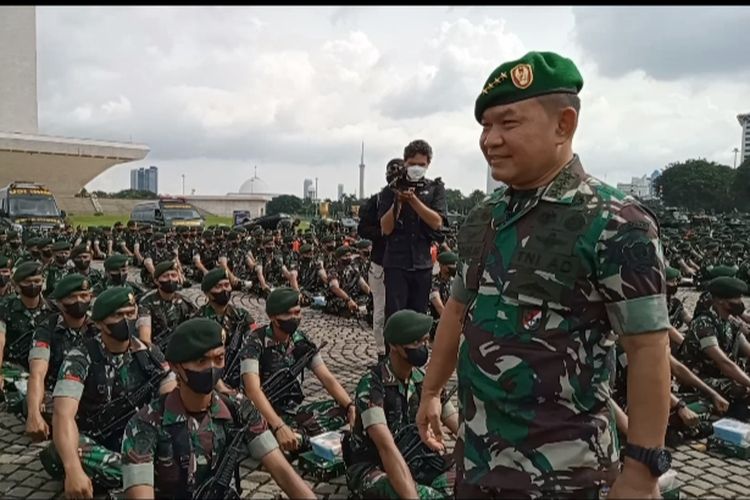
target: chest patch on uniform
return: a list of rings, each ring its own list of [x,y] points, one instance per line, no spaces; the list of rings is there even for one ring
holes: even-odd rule
[[[534,331],[538,329],[541,323],[542,315],[542,311],[539,309],[531,309],[524,312],[522,316],[522,328],[527,331]]]

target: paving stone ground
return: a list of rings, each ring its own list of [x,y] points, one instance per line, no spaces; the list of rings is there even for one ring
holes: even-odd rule
[[[0,413],[0,498],[63,498],[61,482],[51,480],[36,457],[46,444],[32,444],[24,434],[24,423],[13,415]],[[682,486],[683,497],[750,498],[750,475],[747,460],[727,458],[705,450],[705,441],[690,443],[673,450],[673,467],[678,473],[678,481]],[[322,352],[325,361],[347,390],[352,394],[359,378],[369,364],[376,360],[376,351],[371,332],[360,327],[355,320],[347,320],[305,309],[301,327],[315,342],[328,341],[328,345]],[[252,468],[252,464],[248,460],[241,465],[241,479],[244,497],[256,499],[284,497],[281,491],[272,480],[269,473]],[[340,499],[349,497],[345,479],[342,475],[327,482],[315,482],[305,478],[319,498]],[[234,302],[250,310],[258,321],[266,321],[262,302],[247,296],[235,294]],[[305,393],[310,395],[309,401],[317,399],[324,392],[316,378],[307,376],[305,380]],[[201,304],[204,300],[196,287],[188,291],[188,295]],[[691,311],[697,296],[694,292],[683,293]],[[452,450],[454,442],[448,441],[448,451]],[[451,387],[455,384],[455,374],[449,383]]]

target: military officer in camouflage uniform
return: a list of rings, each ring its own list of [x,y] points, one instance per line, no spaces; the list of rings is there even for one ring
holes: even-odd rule
[[[372,250],[372,241],[365,239],[363,239],[356,242],[356,249],[358,254],[354,262],[360,275],[360,276],[367,277],[369,276],[371,262],[370,258]]]
[[[694,317],[685,339],[683,351],[683,363],[690,367],[710,386],[729,400],[731,405],[728,414],[741,419],[748,418],[748,403],[750,403],[750,380],[744,368],[750,353],[750,345],[745,337],[749,332],[735,319],[742,315],[745,307],[741,296],[747,293],[747,286],[739,279],[728,277],[718,277],[709,282],[708,289],[712,298],[710,308]]]
[[[170,393],[159,397],[138,412],[127,425],[122,445],[122,462],[123,484],[127,498],[154,499],[156,492],[161,497],[190,497],[197,488],[215,474],[219,459],[229,443],[232,430],[244,425],[244,450],[256,461],[261,462],[271,473],[285,493],[291,498],[314,498],[314,494],[294,470],[281,452],[266,422],[255,407],[242,396],[230,397],[221,395],[213,388],[225,366],[226,354],[224,344],[225,333],[219,323],[203,318],[195,318],[179,325],[167,348],[166,358],[182,383]]]
[[[257,258],[256,270],[258,283],[256,288],[260,296],[266,295],[272,291],[275,287],[280,286],[285,282],[297,291],[298,287],[296,275],[291,273],[285,264],[281,253],[277,251],[272,237],[265,237],[263,241],[263,254]]]
[[[434,445],[441,443],[439,392],[457,365],[461,423],[456,446],[456,497],[556,497],[597,498],[610,484],[613,497],[658,497],[657,478],[669,467],[669,453],[662,448],[669,409],[668,319],[662,248],[656,218],[635,200],[585,173],[579,157],[573,153],[572,140],[578,124],[582,78],[573,62],[552,52],[530,52],[520,59],[500,65],[489,77],[475,103],[475,119],[481,124],[480,147],[496,179],[507,183],[474,208],[460,230],[458,273],[440,321],[424,384],[418,421],[423,440]],[[621,474],[609,403],[610,356],[617,336],[630,360],[629,383],[633,397],[628,403],[628,444]],[[642,463],[636,446],[651,449],[649,464]]]
[[[316,376],[333,400],[323,400],[303,405],[295,404],[274,407],[268,400],[261,385],[273,374],[284,368],[293,365],[299,352],[316,347],[299,328],[302,310],[299,304],[299,293],[287,287],[280,287],[271,292],[266,302],[266,311],[271,323],[252,331],[242,356],[241,371],[244,391],[271,426],[275,436],[284,451],[294,451],[300,448],[300,443],[294,431],[301,432],[308,438],[330,430],[337,430],[348,422],[353,423],[355,413],[353,402],[336,378],[329,370],[319,353],[312,358],[307,367]],[[300,382],[297,388],[298,394],[303,394]]]
[[[53,260],[44,270],[45,284],[45,288],[44,295],[48,296],[53,293],[57,282],[70,271],[71,267],[69,263],[71,246],[69,242],[65,241],[58,241],[52,244]]]
[[[49,266],[53,261],[53,252],[52,247],[53,243],[52,239],[48,237],[44,237],[39,240],[37,247],[38,247],[40,256],[39,260],[45,268]]]
[[[313,245],[305,243],[300,248],[300,257],[298,271],[298,281],[302,295],[301,299],[303,307],[311,305],[311,298],[322,293],[328,281],[327,273],[323,267],[322,260],[315,258]]]
[[[240,387],[240,366],[241,354],[251,331],[258,327],[255,319],[246,309],[230,304],[232,287],[226,270],[219,268],[211,271],[202,279],[201,288],[209,301],[197,311],[196,317],[202,317],[214,320],[223,327],[227,334],[226,346],[226,357],[231,366],[226,366],[224,375],[217,388],[222,392],[228,393]]]
[[[352,256],[353,249],[347,246],[340,246],[335,253],[337,260],[336,266],[327,270],[328,284],[325,312],[346,317],[357,312],[359,304],[356,300],[371,294],[370,289],[365,279],[358,271],[352,262]]]
[[[69,274],[60,280],[51,298],[59,302],[61,313],[51,314],[37,326],[33,334],[29,360],[30,374],[28,382],[26,432],[34,442],[44,441],[48,436],[52,418],[52,393],[63,358],[72,348],[81,346],[84,339],[95,336],[98,332],[94,324],[87,315],[92,298],[91,288],[87,278],[79,274]]]
[[[79,245],[70,252],[71,261],[73,261],[74,267],[69,270],[69,273],[78,273],[84,275],[88,279],[91,286],[96,287],[100,282],[104,281],[104,277],[100,271],[91,267],[92,254],[86,245]]]
[[[387,321],[384,332],[385,340],[390,346],[388,357],[367,371],[359,381],[355,393],[357,416],[345,454],[347,461],[347,481],[350,491],[363,498],[447,498],[449,486],[448,471],[434,471],[426,477],[421,477],[426,471],[416,463],[408,464],[394,439],[409,425],[415,424],[416,413],[419,406],[424,372],[422,368],[428,359],[427,339],[433,322],[430,316],[409,310],[395,312]],[[441,422],[455,435],[458,430],[458,413],[451,403],[442,398]]]
[[[2,254],[9,258],[12,266],[15,267],[19,262],[20,257],[23,253],[23,249],[20,236],[17,231],[7,231],[7,245]]]
[[[430,339],[434,342],[434,337],[438,322],[450,295],[451,285],[457,271],[456,266],[458,261],[458,257],[455,253],[449,252],[443,252],[438,255],[439,271],[432,279],[432,288],[429,295],[430,313],[434,320],[433,327],[430,332]]]
[[[93,306],[91,316],[101,333],[85,340],[83,346],[71,349],[64,357],[54,389],[53,443],[42,452],[40,458],[45,469],[54,479],[64,477],[65,496],[92,498],[95,486],[106,489],[119,488],[122,479],[120,457],[122,435],[114,432],[98,443],[85,434],[99,430],[91,427],[90,418],[106,411],[112,401],[160,379],[157,393],[166,394],[176,387],[174,374],[170,373],[161,351],[156,346],[147,346],[136,338],[133,322],[136,311],[134,296],[128,287],[115,287],[107,290],[98,297]]]
[[[322,258],[324,266],[326,270],[333,268],[336,264],[338,260],[335,253],[337,248],[335,238],[332,234],[327,234],[321,239],[323,253]]]
[[[146,292],[143,287],[133,281],[128,280],[128,264],[129,258],[125,255],[115,253],[105,259],[103,263],[104,271],[103,281],[99,281],[93,288],[92,292],[96,297],[108,288],[120,286],[129,286],[133,291],[137,302]]]
[[[28,355],[32,345],[32,336],[35,329],[42,320],[52,312],[52,308],[41,295],[43,283],[43,272],[41,264],[35,261],[23,263],[14,269],[13,282],[19,294],[7,298],[0,303],[0,348],[0,365],[6,370],[16,372],[20,367],[28,372]],[[0,389],[4,387],[3,374],[0,374]]]
[[[671,324],[675,329],[679,329],[690,324],[692,318],[690,314],[686,311],[682,302],[676,295],[681,277],[680,271],[676,268],[666,267],[666,288],[668,304],[668,312]]]
[[[153,281],[158,288],[149,292],[141,298],[139,305],[137,326],[139,339],[148,344],[153,342],[162,347],[167,346],[168,337],[177,325],[194,316],[196,308],[187,298],[177,291],[179,284],[179,275],[176,269],[176,263],[172,260],[160,262],[154,269]]]
[[[13,294],[13,287],[11,282],[12,268],[12,262],[10,258],[4,255],[0,255],[0,310],[2,310],[2,303],[3,299]]]

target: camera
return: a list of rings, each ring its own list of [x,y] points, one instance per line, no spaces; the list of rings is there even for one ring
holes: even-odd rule
[[[428,182],[424,177],[418,180],[413,180],[408,177],[408,169],[403,160],[395,159],[390,161],[387,166],[387,180],[390,188],[397,191],[405,191],[422,189],[423,187],[427,186]]]

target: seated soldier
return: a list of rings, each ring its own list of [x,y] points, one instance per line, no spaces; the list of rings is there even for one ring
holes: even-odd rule
[[[297,380],[282,397],[283,401],[269,401],[263,386],[270,376],[293,365],[297,359],[316,347],[299,328],[302,310],[299,304],[299,293],[285,286],[272,291],[266,302],[266,311],[271,323],[255,330],[251,334],[242,357],[241,369],[244,391],[268,422],[283,451],[304,451],[308,444],[306,439],[324,432],[339,429],[348,422],[354,423],[354,405],[347,393],[330,371],[319,354],[315,354],[306,367],[313,372],[333,400],[321,401],[300,405],[304,398],[301,381]],[[302,433],[302,448],[294,431]]]
[[[743,419],[747,417],[747,406],[750,399],[750,378],[745,371],[738,363],[743,365],[750,354],[750,344],[742,333],[730,321],[731,317],[741,317],[745,307],[742,301],[742,295],[747,293],[747,287],[743,281],[729,277],[718,277],[708,283],[708,291],[711,295],[711,304],[708,310],[701,312],[693,319],[685,339],[682,362],[689,367],[706,383],[730,401],[728,416]]]
[[[259,256],[256,261],[255,270],[257,277],[257,283],[255,290],[260,297],[265,297],[276,287],[286,283],[297,291],[298,287],[296,274],[292,273],[287,267],[281,253],[276,247],[273,237],[268,236],[263,239],[263,254]]]
[[[136,302],[145,294],[146,290],[136,283],[128,279],[128,265],[129,257],[122,254],[113,254],[104,260],[103,264],[105,273],[103,281],[95,285],[92,291],[96,297],[109,287],[128,286],[133,289]]]
[[[217,268],[208,272],[203,278],[201,288],[209,301],[197,311],[196,317],[202,317],[214,320],[223,327],[227,334],[226,349],[226,356],[227,364],[224,374],[217,387],[220,392],[233,395],[240,386],[240,365],[241,355],[250,333],[258,326],[254,318],[246,309],[230,304],[232,288],[227,271],[222,268]]]
[[[335,253],[337,260],[337,265],[327,271],[329,280],[328,284],[329,288],[324,312],[347,317],[358,312],[360,305],[358,301],[366,298],[371,292],[366,280],[352,263],[352,248],[345,246],[340,246]]]
[[[52,248],[54,260],[44,268],[45,284],[44,294],[46,298],[52,294],[57,283],[64,276],[69,273],[70,267],[69,262],[71,246],[69,242],[65,241],[58,241],[52,244]]]
[[[102,273],[98,270],[91,268],[92,253],[84,243],[74,248],[70,253],[70,257],[74,265],[68,272],[81,274],[87,278],[92,288],[97,286],[98,283],[104,280]]]
[[[432,288],[429,297],[430,302],[429,306],[431,315],[433,319],[433,326],[430,332],[430,340],[434,342],[434,337],[438,322],[441,316],[447,301],[450,296],[451,285],[456,274],[458,258],[456,254],[451,252],[443,252],[438,255],[439,271],[432,279]]]
[[[322,293],[328,281],[327,275],[321,260],[314,257],[314,250],[312,245],[305,243],[300,248],[300,258],[298,266],[298,282],[302,296],[302,306],[311,306],[313,297]]]
[[[5,298],[13,294],[13,287],[11,283],[12,263],[10,258],[6,256],[0,255],[0,301]],[[0,310],[2,310],[2,306],[0,304]]]
[[[412,426],[415,442],[421,444],[416,429],[416,416],[421,396],[424,371],[421,367],[426,364],[428,357],[427,341],[432,324],[431,316],[408,310],[402,310],[393,314],[386,322],[384,336],[390,347],[388,356],[368,371],[360,380],[357,386],[355,399],[357,416],[350,438],[344,442],[347,465],[347,481],[350,491],[363,498],[442,498],[448,496],[449,483],[447,470],[428,470],[424,463],[413,459],[411,464],[405,460],[396,438],[403,436],[406,426]],[[458,429],[458,412],[443,394],[442,422],[455,435]],[[432,452],[438,460],[447,469],[450,462],[441,461],[437,452]]]
[[[91,317],[100,331],[98,335],[85,340],[83,346],[70,350],[64,358],[53,393],[54,405],[52,432],[54,441],[39,455],[43,465],[51,477],[58,479],[63,476],[66,497],[92,497],[95,484],[98,488],[109,489],[119,488],[121,483],[120,453],[122,436],[132,404],[143,405],[155,397],[156,393],[165,394],[176,388],[176,382],[160,350],[155,346],[147,346],[135,337],[136,304],[131,288],[117,287],[104,291],[94,303]],[[145,402],[133,401],[135,392],[141,393],[145,387]],[[129,404],[122,406],[114,403],[127,400]],[[118,423],[107,428],[104,421]]]
[[[666,285],[668,308],[670,323],[674,328],[678,330],[683,326],[688,326],[692,319],[691,315],[686,311],[682,302],[676,295],[681,278],[681,274],[679,270],[668,266],[665,271],[666,275]]]
[[[139,302],[139,315],[137,324],[138,332],[138,338],[147,344],[155,343],[163,349],[167,344],[171,333],[179,324],[194,316],[196,308],[187,298],[177,291],[179,286],[179,275],[174,260],[162,261],[153,270],[153,280],[158,288],[145,294]]]
[[[49,426],[52,422],[52,392],[64,357],[72,348],[82,346],[84,339],[92,337],[98,333],[94,323],[87,316],[92,297],[88,279],[79,274],[69,274],[59,281],[51,298],[58,301],[61,313],[52,314],[35,329],[32,339],[32,347],[29,353],[30,376],[28,380],[26,433],[33,441],[38,442],[46,440],[49,433]]]
[[[226,353],[224,345],[226,332],[217,322],[204,318],[193,318],[179,325],[171,338],[166,351],[166,358],[180,382],[178,388],[153,400],[132,417],[127,426],[122,444],[122,463],[123,485],[127,498],[140,499],[153,499],[158,491],[160,497],[190,497],[203,485],[214,478],[235,430],[242,428],[242,452],[233,468],[239,468],[239,462],[245,454],[262,463],[289,498],[314,498],[314,494],[294,470],[281,452],[266,422],[255,407],[241,395],[235,397],[222,395],[214,389],[225,366]],[[234,484],[235,491],[239,494],[239,484]]]

